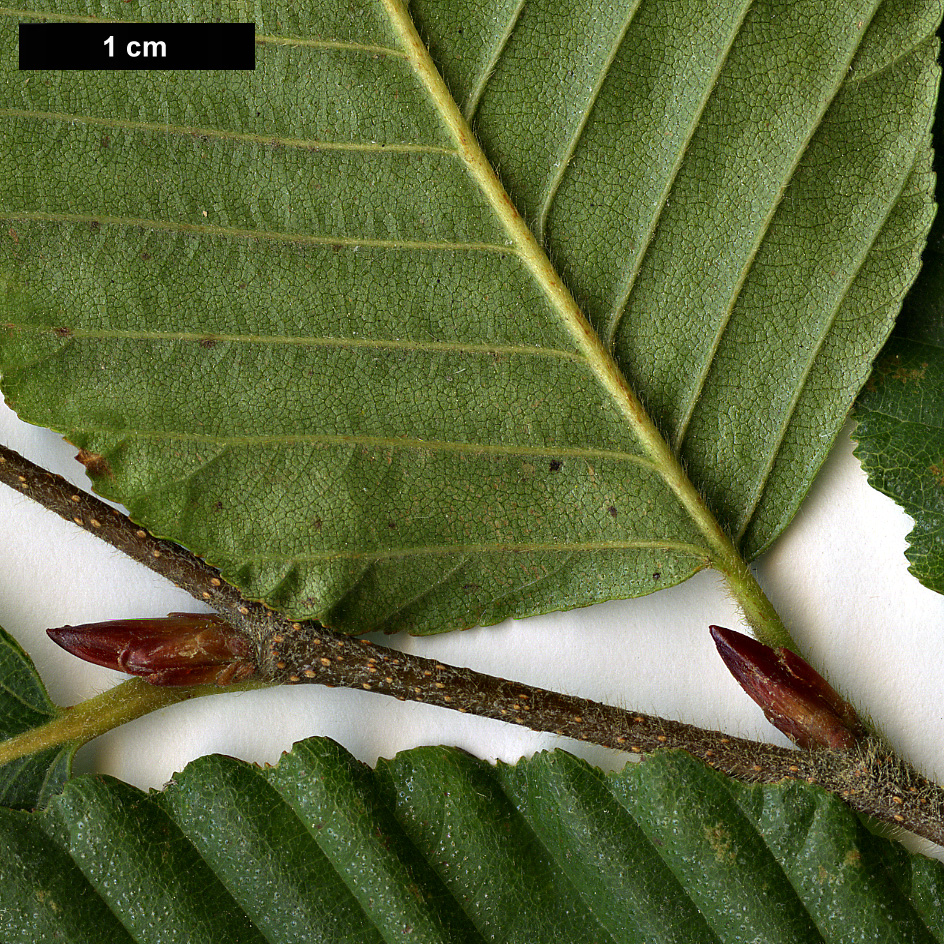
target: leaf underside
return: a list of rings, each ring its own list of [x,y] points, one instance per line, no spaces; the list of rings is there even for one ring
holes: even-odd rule
[[[0,741],[28,731],[54,719],[61,711],[50,699],[32,661],[12,637],[0,627]],[[71,773],[71,765],[76,746],[71,743],[33,754],[0,766],[0,808],[33,809],[44,805],[59,792]]]
[[[801,782],[768,787],[738,785],[680,753],[664,754],[607,776],[562,751],[495,768],[453,748],[412,749],[370,770],[327,739],[302,742],[274,768],[261,769],[230,758],[209,755],[190,765],[161,793],[144,794],[115,780],[78,777],[41,815],[0,811],[0,905],[6,941],[216,942],[482,942],[723,942],[944,941],[944,867],[872,835],[839,800]]]
[[[9,66],[0,76],[0,273],[5,278],[0,353],[4,395],[25,420],[59,429],[86,452],[97,491],[124,504],[136,520],[206,557],[249,596],[342,629],[429,632],[651,592],[707,566],[706,539],[683,510],[588,357],[475,182],[380,4],[326,3],[264,4],[254,72],[17,73]],[[928,130],[935,93],[939,0],[811,0],[495,3],[420,0],[410,5],[417,27],[513,201],[717,516],[751,559],[787,524],[833,440],[912,279],[932,212]],[[6,63],[15,62],[16,22],[30,16],[8,12],[0,18]],[[96,4],[35,3],[35,16],[88,15]],[[174,6],[176,19],[212,19],[218,4]],[[102,16],[132,17],[137,10],[102,3]]]

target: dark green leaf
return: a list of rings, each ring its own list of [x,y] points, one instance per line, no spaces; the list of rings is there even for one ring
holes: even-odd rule
[[[873,486],[896,500],[914,520],[915,526],[908,536],[910,546],[906,552],[912,573],[931,589],[944,593],[944,343],[918,340],[899,334],[886,346],[866,389],[857,402],[856,452]]]
[[[0,627],[0,741],[34,728],[57,717],[61,710],[51,702],[44,686],[29,657],[12,637]],[[29,755],[19,760],[0,766],[0,807],[31,809],[44,805],[52,795],[57,794],[70,774],[75,745],[65,745]]]
[[[856,452],[873,486],[897,501],[915,521],[906,554],[913,574],[929,588],[944,593],[944,217],[939,213],[930,235],[919,277],[906,299],[899,321],[856,405],[857,424],[854,435],[859,443]],[[944,140],[944,122],[939,111],[935,129],[939,203],[944,193],[940,153]]]
[[[839,800],[802,782],[769,787],[739,785],[681,754],[664,754],[607,776],[562,751],[495,768],[452,748],[410,750],[371,771],[329,740],[303,741],[274,768],[261,769],[229,758],[210,756],[191,764],[163,793],[146,795],[114,781],[78,778],[42,814],[0,812],[0,909],[7,941],[69,941],[304,942],[569,942],[930,942],[942,940],[944,867],[871,834]]]
[[[136,519],[207,557],[251,596],[342,628],[430,632],[644,593],[681,581],[711,560],[705,528],[680,504],[665,462],[654,462],[639,420],[627,410],[622,378],[629,378],[719,519],[751,558],[769,544],[790,519],[833,440],[912,279],[931,212],[928,130],[934,97],[938,0],[723,0],[570,0],[562,5],[421,0],[410,7],[454,95],[538,242],[512,231],[506,203],[487,190],[442,117],[449,103],[432,98],[389,18],[400,2],[310,2],[259,6],[256,72],[1,73],[0,187],[3,392],[25,419],[62,430],[84,450],[99,491],[126,504]],[[537,262],[542,244],[587,316],[585,325]],[[88,3],[38,3],[36,16],[90,13]],[[175,6],[175,16],[200,20],[218,15],[216,2]],[[6,62],[14,62],[16,13],[6,13],[1,38]],[[107,17],[137,18],[135,6],[106,4]]]

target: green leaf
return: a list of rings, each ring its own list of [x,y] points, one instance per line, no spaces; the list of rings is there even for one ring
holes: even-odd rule
[[[30,658],[10,635],[0,628],[0,741],[30,730],[59,716],[62,712],[51,700]],[[38,752],[0,766],[0,808],[31,809],[45,805],[62,787],[71,774],[71,766],[76,744],[67,744]]]
[[[427,68],[400,0],[339,6],[327,1],[262,6],[256,72],[2,73],[0,177],[4,293],[0,355],[4,394],[24,419],[61,430],[82,449],[98,491],[125,504],[136,520],[204,555],[250,596],[343,629],[429,632],[651,592],[719,562],[716,544],[728,532],[751,559],[785,527],[829,448],[913,277],[932,211],[928,131],[935,93],[939,0],[659,2],[576,0],[544,8],[520,3],[418,2],[410,7],[456,102]],[[87,3],[37,4],[37,18],[89,13]],[[16,12],[3,14],[4,61],[14,62]],[[218,15],[218,5],[189,2],[174,15],[199,20]],[[107,17],[133,17],[136,9],[107,5]],[[627,378],[647,406],[647,417],[626,389]],[[517,214],[492,174],[499,171]]]
[[[857,402],[856,451],[872,485],[897,501],[914,520],[915,526],[908,536],[909,546],[906,555],[911,564],[910,571],[927,587],[944,594],[944,410],[944,335],[938,340],[924,340],[897,333],[885,348],[867,387]]]
[[[926,586],[944,594],[944,218],[939,214],[931,231],[919,278],[909,293],[896,327],[856,405],[856,452],[873,486],[899,503],[915,521],[906,555],[911,564],[910,571]],[[936,119],[935,138],[937,155],[944,140],[944,120]],[[939,203],[942,191],[941,160],[936,159]]]
[[[368,941],[647,942],[927,942],[944,940],[944,867],[870,833],[839,800],[802,782],[762,787],[736,784],[680,753],[667,753],[607,776],[562,751],[495,768],[454,749],[432,748],[409,751],[371,771],[331,741],[316,739],[301,743],[274,768],[261,769],[221,755],[205,757],[187,767],[163,793],[145,794],[110,779],[78,778],[40,815],[0,811],[0,901],[7,940],[136,941],[143,942]]]

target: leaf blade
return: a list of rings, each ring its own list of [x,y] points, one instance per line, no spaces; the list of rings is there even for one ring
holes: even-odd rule
[[[840,248],[835,240],[812,235],[834,213],[847,213],[845,229],[856,215],[845,188],[846,207],[828,191],[865,157],[850,138],[848,76],[875,84],[886,70],[902,65],[893,42],[913,52],[916,33],[930,49],[940,7],[930,2],[907,12],[868,2],[823,16],[795,5],[787,18],[763,4],[733,2],[677,12],[648,4],[635,11],[627,32],[614,4],[577,15],[567,6],[515,20],[522,48],[536,46],[544,55],[505,52],[510,66],[495,71],[494,117],[481,107],[475,128],[527,219],[539,212],[526,179],[541,131],[553,138],[559,123],[567,123],[570,88],[591,84],[546,67],[560,35],[583,52],[596,19],[611,18],[620,47],[622,73],[613,77],[607,110],[598,116],[600,144],[569,169],[571,202],[547,235],[550,251],[568,281],[578,287],[588,319],[605,339],[615,336],[613,298],[637,290],[652,302],[634,305],[632,322],[615,341],[617,361],[723,522],[743,538],[746,557],[756,556],[786,524],[840,424],[839,418],[865,378],[867,359],[840,378],[845,391],[828,420],[808,419],[818,411],[805,408],[792,430],[790,393],[780,407],[784,430],[774,423],[768,431],[772,443],[781,438],[805,459],[785,462],[791,481],[773,484],[777,509],[751,527],[752,509],[762,502],[771,449],[751,434],[757,404],[777,402],[775,377],[787,370],[804,376],[803,364],[755,352],[757,370],[744,374],[736,350],[759,349],[778,340],[769,328],[772,292],[790,293],[802,324],[815,268],[833,269],[812,247],[817,242]],[[418,17],[455,87],[463,88],[463,78],[449,68],[450,59],[464,60],[466,37],[451,36],[437,5],[419,5]],[[828,138],[835,157],[845,139],[847,171],[802,183],[800,161],[813,164]],[[749,276],[759,253],[794,261],[778,271],[776,283],[754,285]],[[524,106],[509,107],[533,89],[544,107],[528,134],[510,126]],[[876,354],[905,286],[890,291],[885,315],[867,343],[865,333],[854,339],[860,357],[863,342]],[[716,404],[699,420],[694,405],[710,373]],[[761,97],[749,99],[743,73],[753,71],[771,78]],[[776,115],[756,134],[739,112],[745,106]],[[797,439],[818,424],[825,444],[804,450]],[[717,178],[755,173],[758,184],[719,185]],[[893,81],[873,91],[872,109],[896,93]],[[649,128],[625,121],[626,113],[660,116]],[[732,373],[745,388],[740,398],[723,398]],[[784,270],[791,264],[808,271],[795,287]],[[811,240],[803,249],[780,246],[790,235]],[[901,160],[894,156],[886,169],[902,184]],[[930,224],[928,215],[911,219],[917,238]],[[663,337],[666,321],[681,340],[669,345]],[[717,245],[741,245],[729,261]],[[916,248],[902,264],[914,276]],[[930,188],[929,167],[920,169],[921,187]],[[700,449],[685,449],[688,435],[703,443]],[[914,76],[898,76],[896,81],[913,89]],[[933,96],[934,77],[919,79]],[[629,176],[626,187],[613,187],[614,178]],[[598,213],[587,213],[587,204],[604,203]],[[562,22],[581,24],[574,30],[561,29]],[[715,351],[707,360],[690,352]],[[537,162],[539,174],[555,162]],[[905,20],[915,32],[905,41]],[[725,323],[735,338],[724,342]],[[649,75],[660,70],[661,84]]]
[[[941,278],[942,220],[939,213],[930,233],[919,278],[907,296],[896,327],[856,403],[855,452],[874,487],[895,500],[914,520],[915,526],[908,536],[909,546],[906,552],[911,572],[928,588],[944,593],[944,487],[941,480],[944,467],[944,439],[939,418],[944,386],[944,315],[941,308]],[[942,126],[939,116],[933,133],[939,154]],[[940,158],[935,160],[940,188]]]
[[[802,782],[760,787],[735,784],[679,753],[663,754],[608,776],[559,751],[497,768],[448,748],[410,750],[372,772],[330,742],[316,739],[299,745],[274,768],[262,770],[230,758],[210,757],[194,762],[161,794],[148,797],[113,781],[74,780],[47,813],[0,815],[4,831],[12,822],[20,839],[0,843],[0,901],[9,909],[35,880],[29,870],[40,858],[14,860],[23,843],[67,852],[63,867],[80,869],[127,927],[158,927],[168,908],[185,912],[208,888],[231,903],[220,917],[232,940],[302,940],[322,932],[333,940],[397,940],[478,941],[503,932],[510,941],[559,941],[548,915],[556,910],[598,940],[666,942],[697,939],[742,942],[758,938],[798,941],[872,940],[877,932],[894,941],[939,941],[941,866],[870,834],[839,800]],[[120,882],[101,881],[116,851],[136,864]],[[172,881],[175,895],[153,878],[182,856],[191,864]],[[25,940],[51,909],[45,898],[20,927]],[[162,935],[135,929],[136,939],[174,940],[172,923]],[[123,827],[96,842],[100,817]],[[743,911],[735,915],[734,883],[744,887]],[[397,904],[382,888],[394,872]]]
[[[0,351],[6,393],[26,418],[63,429],[84,450],[107,461],[95,485],[149,527],[208,557],[248,593],[299,617],[314,615],[340,628],[434,631],[642,593],[680,581],[707,564],[739,566],[723,530],[744,525],[748,558],[764,547],[789,519],[826,450],[913,267],[911,248],[900,249],[865,337],[813,347],[834,365],[816,376],[767,345],[758,371],[736,355],[756,342],[727,331],[709,362],[672,368],[684,380],[723,374],[732,357],[753,394],[721,395],[711,410],[691,409],[681,458],[696,479],[689,483],[624,384],[629,375],[658,421],[665,421],[673,383],[648,360],[659,345],[617,342],[614,363],[483,161],[473,160],[464,118],[405,39],[412,25],[379,27],[379,5],[362,39],[314,5],[288,22],[309,36],[270,34],[260,47],[260,71],[247,82],[216,75],[193,89],[177,76],[166,89],[139,75],[134,89],[101,75],[75,86],[11,84],[8,211],[12,219],[6,321],[15,326]],[[651,245],[694,210],[680,192],[699,193],[700,164],[726,166],[721,118],[733,113],[748,138],[759,126],[750,116],[794,87],[797,67],[820,76],[801,91],[783,133],[799,142],[792,151],[765,131],[756,140],[790,169],[815,143],[849,64],[862,66],[874,150],[891,169],[902,153],[926,153],[922,136],[934,70],[931,43],[908,53],[941,10],[925,0],[895,16],[908,24],[889,31],[887,8],[851,0],[798,35],[829,34],[821,49],[802,41],[781,61],[774,91],[738,79],[763,48],[752,41],[768,27],[787,31],[804,12],[781,24],[768,4],[729,4],[720,18],[690,4],[678,23],[699,39],[709,69],[688,76],[691,108],[667,112],[676,139],[651,190],[667,199],[630,201],[646,239],[612,234],[618,264],[653,268]],[[614,93],[626,53],[662,47],[658,75],[678,73],[679,24],[661,21],[667,7],[598,4],[577,44],[593,52],[590,92],[558,123],[562,99],[539,50],[521,38],[541,34],[541,13],[511,5],[482,48],[458,45],[455,60],[474,63],[464,78],[444,40],[468,11],[449,3],[416,14],[460,99],[474,102],[477,129],[525,214],[546,219],[547,245],[596,325],[606,334],[594,295],[606,279],[585,279],[566,234],[580,242],[585,211],[601,233],[635,186],[609,183],[600,213],[585,198],[595,178],[581,167],[613,168],[604,118],[631,101]],[[758,269],[742,259],[765,249],[766,219],[802,200],[774,173],[763,197],[748,183],[720,189],[702,227],[742,218],[717,214],[726,200],[759,206],[760,231],[741,233],[725,277],[740,305]],[[546,115],[548,158],[527,172],[522,135],[501,130],[501,81],[558,96]],[[900,236],[923,231],[925,170],[914,173],[915,200],[897,202],[890,169],[857,206],[871,219],[897,205]],[[712,347],[717,325],[693,343],[677,304],[675,353]],[[651,323],[662,322],[667,294],[646,278]],[[506,63],[523,55],[540,82],[512,83]],[[779,401],[780,417],[756,424],[755,401]],[[915,93],[897,102],[897,69],[910,69]],[[664,144],[659,123],[641,122],[650,151]],[[694,286],[702,257],[693,252],[678,277]],[[49,387],[72,391],[71,403],[50,405]],[[803,298],[818,278],[809,272],[790,291]],[[208,311],[192,314],[193,280]],[[702,505],[698,489],[708,494],[721,526]],[[819,161],[813,191],[831,178]],[[709,55],[723,23],[730,39]],[[605,466],[602,457],[619,455],[628,467]],[[139,102],[164,102],[142,115]]]
[[[13,637],[0,627],[0,721],[0,741],[32,729],[59,716],[62,712],[51,700],[31,660]],[[35,753],[0,766],[0,806],[15,809],[32,809],[43,806],[58,793],[71,774],[71,763],[78,744],[72,743]]]
[[[92,943],[101,940],[104,932],[110,940],[124,944],[133,940],[112,912],[96,893],[73,860],[36,823],[30,814],[3,809],[0,813],[0,874],[3,880],[4,916],[5,930],[12,942],[53,942],[62,940],[64,934],[71,941]]]
[[[895,336],[889,343],[857,404],[856,451],[872,486],[896,500],[914,520],[914,528],[909,532],[906,556],[910,563],[909,569],[926,587],[944,593],[944,486],[941,481],[944,470],[944,435],[940,427],[939,414],[944,376],[944,351],[940,345],[911,340],[904,336]]]

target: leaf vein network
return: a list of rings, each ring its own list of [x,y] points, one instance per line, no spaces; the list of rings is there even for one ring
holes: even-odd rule
[[[650,252],[655,235],[692,140],[699,126],[706,107],[718,85],[722,72],[736,40],[740,33],[749,11],[753,4],[753,0],[745,0],[739,18],[718,58],[716,69],[704,91],[670,173],[667,177],[659,202],[643,241],[643,249],[637,254],[635,263],[622,279],[623,283],[611,312],[603,342],[610,351],[614,349],[618,330],[646,258]]]
[[[486,63],[473,85],[462,111],[463,117],[471,126],[488,82],[514,31],[528,0],[518,0],[516,7],[513,11],[498,41],[490,54]]]
[[[376,631],[384,631],[382,627],[408,609],[432,594],[438,590],[450,580],[459,574],[474,558],[470,556],[461,556],[459,560],[445,570],[436,580],[432,581],[408,598],[394,605],[378,617],[375,622]],[[365,568],[365,575],[369,568]]]
[[[28,118],[40,120],[87,124],[114,130],[146,131],[199,138],[205,138],[317,151],[322,150],[376,153],[424,153],[460,157],[456,150],[433,145],[402,143],[387,144],[375,142],[340,142],[301,138],[289,138],[276,135],[249,134],[222,129],[193,126],[176,125],[165,123],[127,120],[61,112],[52,112],[0,107],[0,117]]]
[[[753,816],[749,815],[740,802],[741,792],[737,789],[741,784],[733,785],[724,778],[719,776],[720,786],[732,801],[735,808],[740,815],[740,823],[744,825],[754,838],[754,843],[765,850],[776,867],[785,885],[789,887],[794,894],[798,910],[808,918],[820,940],[825,944],[829,941],[826,930],[819,925],[808,905],[809,892],[797,884],[791,877],[783,860],[783,854],[778,854],[768,839],[760,825],[756,822]],[[803,861],[801,855],[795,854],[798,860]],[[808,827],[807,836],[811,832]]]
[[[335,435],[321,434],[251,435],[226,436],[171,430],[132,430],[112,428],[72,427],[72,433],[113,435],[131,433],[135,438],[195,442],[227,446],[251,446],[285,444],[308,444],[329,448],[336,445],[367,446],[408,451],[447,451],[471,454],[487,454],[529,457],[602,459],[635,464],[659,474],[659,467],[649,459],[641,455],[613,450],[547,445],[533,447],[514,445],[411,439],[399,437],[364,436],[344,434]]]
[[[407,54],[401,50],[381,45],[365,44],[348,41],[327,40],[316,38],[296,36],[260,34],[254,38],[258,45],[271,44],[294,46],[305,46],[317,48],[334,49],[363,53],[371,56],[384,55],[399,58],[407,58]]]
[[[582,905],[588,916],[594,923],[602,938],[594,936],[593,940],[602,944],[617,944],[622,938],[614,937],[613,933],[607,925],[605,910],[600,908],[594,897],[583,892],[571,878],[566,868],[562,865],[557,843],[548,840],[534,822],[537,817],[524,811],[502,782],[494,767],[485,768],[483,763],[482,771],[491,782],[494,788],[504,797],[517,821],[527,833],[545,860],[550,866],[550,872],[557,872],[558,882],[565,883],[574,901]],[[565,852],[565,859],[570,856]]]
[[[490,542],[467,545],[427,545],[393,548],[374,551],[352,551],[340,549],[328,549],[287,555],[283,553],[262,553],[238,556],[240,562],[273,560],[279,562],[311,560],[375,560],[426,555],[442,555],[503,552],[517,553],[540,552],[586,552],[616,550],[663,550],[697,558],[707,567],[710,563],[706,549],[695,545],[666,539],[660,540],[593,541],[583,542],[524,542],[520,543]]]
[[[215,332],[69,328],[68,338],[94,340],[116,338],[135,340],[159,340],[231,343],[372,349],[481,355],[504,355],[561,359],[585,365],[586,357],[580,353],[554,348],[523,345],[480,344],[456,342],[416,341],[397,339],[382,339],[354,337],[257,335],[245,334],[223,334]],[[7,322],[4,327],[44,334],[48,330],[45,326]]]
[[[800,165],[802,157],[807,151],[812,140],[822,125],[840,91],[844,88],[848,66],[854,59],[868,30],[870,24],[884,0],[879,0],[874,4],[870,20],[860,30],[859,39],[847,57],[847,68],[837,73],[837,78],[824,100],[819,112],[797,149],[771,201],[765,218],[754,238],[753,244],[743,265],[724,314],[695,383],[692,388],[673,439],[673,448],[678,454],[682,449],[691,420],[704,392],[708,378],[715,366],[716,356],[724,337],[734,318],[738,300],[756,263],[762,247],[770,236],[772,224]]]
[[[4,682],[0,687],[0,692],[5,698],[9,697],[23,705],[29,712],[43,718],[50,718],[54,713],[50,710],[38,707],[28,701],[19,693],[13,688]]]
[[[913,170],[913,163],[905,172],[899,190],[889,202],[883,219],[875,229],[871,239],[864,246],[820,334],[807,359],[799,381],[796,385],[764,468],[754,488],[751,500],[745,504],[736,532],[739,541],[743,538],[755,514],[784,443],[787,431],[812,374],[814,365],[825,342],[836,323],[843,305],[863,266],[871,254],[872,248],[884,229],[886,223],[897,206]]]
[[[621,28],[595,81],[594,85],[566,146],[561,153],[556,168],[548,177],[535,221],[535,236],[538,242],[543,244],[545,240],[547,218],[552,204],[571,163],[574,154],[617,56],[623,45],[627,33],[643,0],[636,0],[630,3]]]
[[[934,33],[922,37],[919,41],[889,61],[867,73],[858,74],[850,69],[844,84],[848,86],[858,85],[875,78],[891,70],[896,66],[920,50],[925,44],[934,39]]]
[[[493,252],[505,255],[520,255],[520,251],[512,245],[471,242],[390,240],[352,236],[334,236],[254,230],[203,223],[168,222],[147,218],[123,217],[83,213],[25,212],[16,211],[0,214],[0,218],[12,221],[23,220],[46,222],[70,222],[143,228],[171,232],[294,243],[302,245],[336,245],[369,248],[434,251],[470,251]]]
[[[525,590],[533,592],[537,587],[558,576],[566,569],[577,556],[577,551],[571,551],[564,554],[557,555],[553,566],[547,566],[542,562],[541,566],[545,568],[543,572],[532,579],[522,581],[505,591],[491,596],[487,602],[480,607],[479,615],[473,618],[475,625],[481,625],[485,612],[489,610],[494,611],[495,607],[500,604]]]

